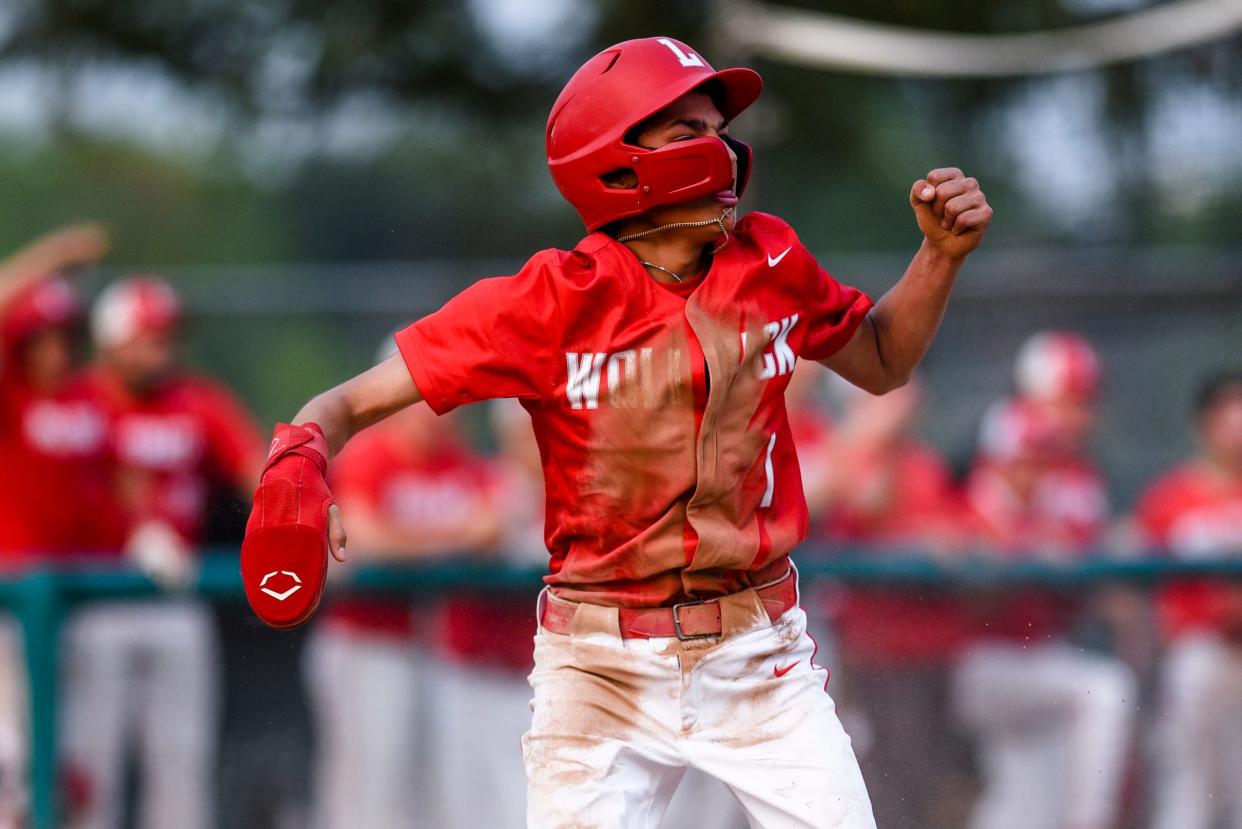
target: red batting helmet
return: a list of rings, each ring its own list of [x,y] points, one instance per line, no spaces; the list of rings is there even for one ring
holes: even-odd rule
[[[677,142],[652,150],[627,142],[628,132],[693,89],[712,81],[719,93],[717,103],[726,121],[731,120],[753,103],[762,90],[762,78],[751,69],[735,68],[716,71],[686,44],[663,36],[626,41],[611,47],[591,58],[575,73],[556,100],[547,124],[546,149],[551,174],[562,195],[575,207],[590,232],[619,219],[640,215],[655,207],[706,197],[733,188],[740,197],[749,176],[751,148],[732,138],[707,137]],[[633,188],[608,187],[602,177],[619,170],[633,170],[638,184]],[[733,167],[726,145],[738,156],[737,182],[733,181]]]
[[[1095,349],[1085,338],[1070,332],[1049,331],[1035,334],[1020,348],[1015,367],[1015,380],[1018,392],[1025,397],[1033,399],[1054,399],[1066,396],[1081,397],[1093,397],[1098,390],[1101,375],[1099,362]]]
[[[77,322],[81,309],[77,292],[65,279],[55,276],[41,279],[25,287],[7,303],[0,317],[0,340],[5,351],[10,352],[17,348],[29,337],[39,331],[49,328],[66,326]]]
[[[104,290],[95,301],[91,317],[91,332],[97,348],[107,348],[121,345],[144,333],[171,331],[177,327],[181,317],[180,301],[169,284],[157,277],[142,276],[127,278],[113,283]]]

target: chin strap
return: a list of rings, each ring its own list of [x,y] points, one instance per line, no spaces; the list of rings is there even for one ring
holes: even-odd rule
[[[689,229],[709,226],[714,224],[719,226],[721,235],[725,236],[724,240],[712,250],[713,254],[721,250],[729,241],[729,234],[726,222],[734,213],[734,207],[726,207],[720,216],[715,218],[691,222],[676,222],[657,226],[649,229],[618,237],[616,241],[623,243],[670,230]]]

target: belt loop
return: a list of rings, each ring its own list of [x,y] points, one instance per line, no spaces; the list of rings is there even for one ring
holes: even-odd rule
[[[721,621],[721,636],[726,637],[746,632],[758,628],[764,628],[772,626],[772,621],[755,588],[748,588],[739,592],[721,597],[718,601]]]
[[[585,603],[577,603],[569,631],[571,637],[576,638],[594,633],[604,633],[618,638],[622,637],[619,608]]]
[[[545,586],[540,591],[537,598],[536,607],[536,612],[535,616],[537,624],[537,632],[543,632],[543,621],[544,615],[547,605],[547,598],[549,587]]]

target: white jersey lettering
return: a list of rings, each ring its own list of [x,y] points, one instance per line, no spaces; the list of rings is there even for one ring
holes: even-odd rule
[[[631,349],[612,354],[607,360],[607,378],[609,401],[610,405],[617,408],[638,408],[638,353]]]
[[[584,408],[593,410],[598,408],[599,389],[602,371],[607,357],[606,353],[586,353],[566,352],[568,378],[566,393],[572,409],[579,410]]]

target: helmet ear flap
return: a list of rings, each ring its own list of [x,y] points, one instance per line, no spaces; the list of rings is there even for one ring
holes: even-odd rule
[[[736,195],[740,198],[743,194],[748,183],[751,171],[753,151],[749,145],[728,135],[719,136],[734,153],[737,159],[737,176],[735,190]]]

